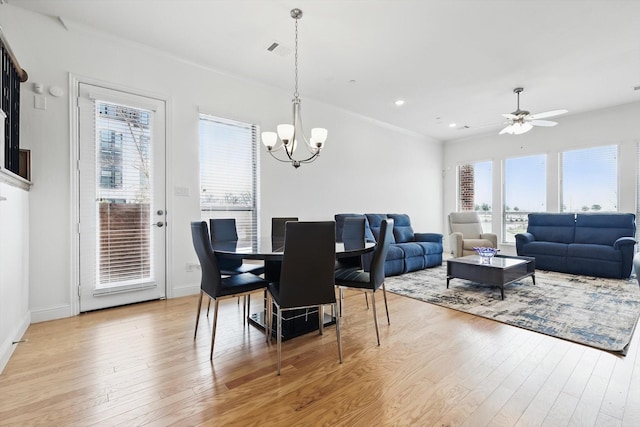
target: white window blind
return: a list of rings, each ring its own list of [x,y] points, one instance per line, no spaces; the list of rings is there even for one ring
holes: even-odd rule
[[[239,240],[252,245],[257,245],[257,143],[258,127],[252,124],[200,114],[199,128],[200,140],[200,197],[201,217],[204,221],[213,218],[235,218]]]
[[[98,253],[99,273],[98,288],[151,280],[152,258],[149,248],[151,243],[150,222],[150,207],[151,199],[150,184],[151,163],[149,147],[151,135],[150,130],[150,122],[153,112],[100,101],[96,101],[95,127],[96,131],[96,173]]]
[[[618,151],[616,145],[609,145],[577,150],[565,151],[561,153],[561,204],[560,211],[565,212],[583,212],[596,211],[614,212],[618,210],[618,191],[617,178],[618,170],[617,163]]]

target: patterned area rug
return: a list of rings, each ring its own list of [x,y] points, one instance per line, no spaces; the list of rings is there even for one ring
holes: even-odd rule
[[[499,289],[461,279],[452,279],[448,290],[446,286],[446,260],[442,266],[387,278],[385,284],[388,291],[434,304],[472,314],[604,350],[625,355],[640,313],[640,288],[636,280],[616,280],[573,275],[537,270],[535,287],[530,276],[505,287],[505,299],[501,301]]]

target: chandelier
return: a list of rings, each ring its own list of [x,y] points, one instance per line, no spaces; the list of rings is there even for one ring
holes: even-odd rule
[[[303,15],[302,10],[295,8],[291,10],[290,15],[295,21],[295,87],[292,101],[293,105],[293,119],[292,124],[279,124],[277,127],[277,132],[262,132],[262,141],[266,148],[269,154],[277,160],[283,162],[291,163],[294,168],[299,168],[302,163],[308,163],[314,161],[318,156],[323,147],[327,137],[327,129],[323,128],[312,128],[310,138],[305,135],[302,125],[301,112],[301,102],[298,91],[298,21]],[[294,156],[299,141],[305,146],[308,152],[308,157],[301,159],[296,159]],[[277,151],[282,151],[287,157],[276,155]]]

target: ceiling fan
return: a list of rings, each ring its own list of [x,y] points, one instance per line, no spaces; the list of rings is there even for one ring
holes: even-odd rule
[[[530,114],[530,112],[525,110],[520,110],[519,103],[519,94],[525,90],[521,87],[517,87],[513,91],[517,96],[517,109],[511,113],[502,114],[502,116],[508,119],[508,125],[499,132],[499,134],[503,134],[507,133],[516,135],[525,133],[532,129],[534,126],[551,127],[557,125],[557,122],[546,120],[540,120],[567,113],[569,111],[565,109],[549,111],[535,114]]]

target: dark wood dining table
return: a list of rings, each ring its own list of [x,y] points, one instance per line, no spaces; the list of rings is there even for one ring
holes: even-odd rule
[[[218,257],[223,258],[250,260],[263,260],[265,265],[264,279],[275,282],[279,280],[281,264],[284,254],[284,241],[273,241],[270,236],[265,238],[259,238],[256,243],[242,240],[212,243],[214,252]],[[289,339],[318,329],[318,318],[317,311],[304,310],[289,310],[283,320],[283,339]],[[374,242],[349,241],[345,242],[336,242],[336,259],[363,255],[373,251],[376,245]],[[265,318],[266,314],[266,292],[262,311],[250,314],[248,319],[251,324],[261,329],[266,330]],[[335,320],[332,314],[326,313],[324,325],[333,324]]]

